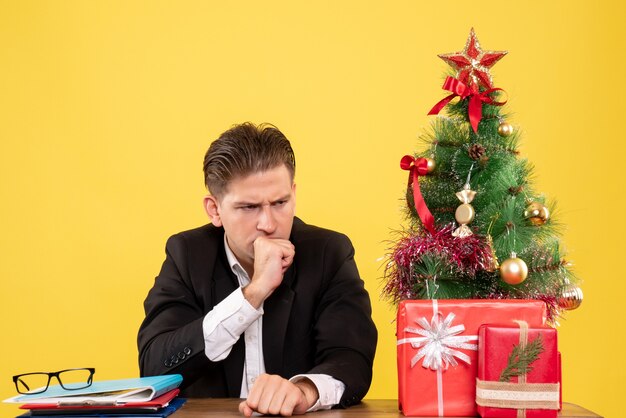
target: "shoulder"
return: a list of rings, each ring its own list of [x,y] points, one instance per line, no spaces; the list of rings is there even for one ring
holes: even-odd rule
[[[196,228],[180,232],[169,237],[166,244],[166,253],[176,258],[191,259],[188,261],[194,261],[202,258],[222,247],[224,232],[223,228],[219,228],[209,224]]]
[[[185,278],[191,278],[192,281],[194,277],[205,278],[210,275],[220,252],[223,252],[223,240],[224,235],[223,228],[218,228],[210,224],[174,234],[167,241],[165,250],[166,254],[166,260],[163,264],[174,266],[178,274]]]
[[[207,224],[200,227],[180,232],[169,237],[168,241],[168,245],[210,245],[214,243],[218,243],[223,240],[224,232],[223,228],[218,228],[211,224]]]
[[[350,240],[345,234],[327,229],[307,224],[298,218],[295,218],[291,236],[291,240],[296,249],[296,261],[299,266],[304,268],[332,274],[346,262],[350,261],[354,258],[355,250]]]
[[[347,249],[352,247],[351,241],[345,234],[335,231],[308,224],[296,217],[294,220],[292,229],[291,240],[296,247],[301,246],[314,246],[320,249],[330,246],[333,248],[339,248],[344,247]]]

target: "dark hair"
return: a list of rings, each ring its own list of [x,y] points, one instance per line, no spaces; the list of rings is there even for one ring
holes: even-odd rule
[[[278,167],[284,164],[290,173],[292,181],[295,175],[295,157],[289,141],[279,129],[270,124],[264,124],[256,125],[250,122],[247,122],[234,126],[220,135],[218,139],[212,142],[205,155],[203,167],[206,187],[213,196],[220,197],[225,193],[229,182],[235,178]]]

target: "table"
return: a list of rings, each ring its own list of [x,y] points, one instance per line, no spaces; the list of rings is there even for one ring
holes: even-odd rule
[[[366,400],[359,404],[346,409],[337,409],[326,411],[319,411],[306,415],[312,418],[335,418],[358,417],[365,418],[369,417],[382,418],[396,418],[404,416],[398,410],[398,405],[397,400],[391,399],[386,399],[382,400]],[[240,399],[188,399],[181,409],[171,416],[174,418],[200,418],[223,417],[242,417],[238,411],[238,407]],[[603,417],[572,403],[563,403],[563,409],[559,415],[562,418]]]

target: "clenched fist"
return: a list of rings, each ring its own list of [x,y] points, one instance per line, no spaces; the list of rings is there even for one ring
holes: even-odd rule
[[[261,305],[282,282],[284,273],[292,263],[295,255],[295,249],[293,245],[289,240],[283,239],[275,239],[264,237],[260,237],[255,240],[253,245],[254,251],[254,273],[252,278],[250,284],[243,289],[244,296],[252,306],[258,309]]]
[[[287,416],[303,414],[313,405],[317,402],[319,395],[316,387],[310,380],[304,379],[294,383],[277,375],[262,374],[256,380],[249,394],[247,399],[240,403],[239,408],[240,412],[246,416],[251,416],[253,412],[267,414]]]

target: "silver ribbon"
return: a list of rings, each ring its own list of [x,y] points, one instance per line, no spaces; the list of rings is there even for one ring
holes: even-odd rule
[[[443,321],[439,320],[443,315],[439,312],[435,312],[430,322],[423,316],[415,321],[421,328],[406,327],[404,332],[420,335],[421,337],[406,338],[398,340],[397,345],[409,343],[414,348],[419,349],[415,356],[411,359],[411,369],[423,358],[422,367],[437,371],[446,370],[450,365],[458,366],[457,359],[471,365],[471,360],[469,356],[457,349],[463,349],[477,351],[478,346],[469,342],[478,340],[478,335],[459,336],[465,329],[464,324],[452,325],[455,315],[451,312]]]

